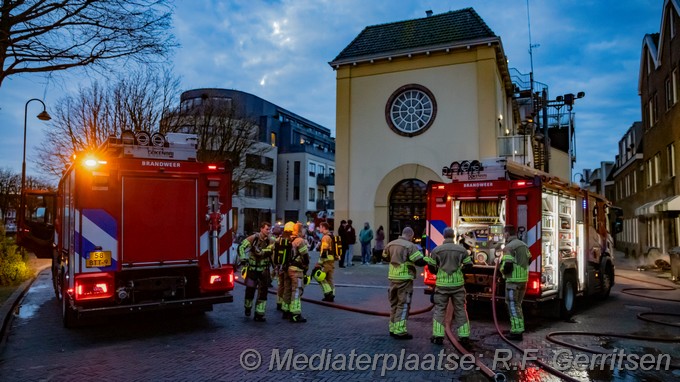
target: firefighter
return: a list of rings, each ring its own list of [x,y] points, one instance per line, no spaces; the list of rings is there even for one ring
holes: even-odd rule
[[[451,300],[454,310],[454,323],[460,343],[464,345],[469,345],[470,327],[466,309],[466,292],[464,286],[464,278],[463,271],[473,267],[473,263],[469,251],[463,246],[454,242],[454,230],[450,227],[446,227],[443,232],[444,242],[432,250],[431,256],[437,266],[428,265],[429,270],[436,275],[436,284],[434,294],[434,306],[432,335],[431,342],[437,344],[443,344],[445,330],[444,321],[447,305]]]
[[[388,294],[391,310],[389,326],[390,337],[391,336],[397,339],[412,339],[413,337],[407,330],[407,322],[410,304],[413,292],[413,281],[416,276],[416,271],[415,266],[422,266],[435,263],[430,257],[425,257],[413,242],[414,232],[411,227],[405,227],[400,237],[388,243],[383,252],[383,258],[385,258],[390,262],[388,276],[390,283]]]
[[[333,302],[335,295],[335,289],[333,279],[335,258],[336,260],[335,249],[332,236],[330,234],[330,225],[326,222],[321,222],[319,226],[319,230],[322,234],[319,259],[314,271],[315,275],[318,269],[325,273],[325,277],[322,281],[317,280],[322,289],[324,296],[322,301]]]
[[[275,240],[270,235],[271,224],[268,222],[263,222],[260,226],[260,232],[245,238],[239,247],[239,259],[241,266],[246,267],[247,270],[244,281],[246,286],[244,307],[246,316],[250,316],[256,289],[257,291],[257,299],[255,310],[254,321],[264,322],[267,296],[270,277],[270,268]]]
[[[516,229],[513,225],[508,225],[503,229],[506,237],[506,242],[499,266],[505,281],[505,300],[509,315],[511,327],[508,338],[512,340],[518,340],[523,340],[524,324],[522,309],[522,302],[525,294],[528,277],[528,268],[531,256],[528,246],[516,236]]]
[[[284,304],[288,304],[289,308],[290,316],[289,320],[294,323],[303,323],[307,321],[301,314],[301,297],[303,293],[305,285],[308,281],[307,273],[309,266],[309,257],[305,235],[305,226],[298,221],[294,226],[291,238],[292,242],[292,251],[287,273],[288,277],[286,284],[290,287],[284,290]]]
[[[292,243],[291,237],[294,225],[294,222],[288,222],[284,225],[282,234],[276,241],[273,261],[274,269],[274,273],[277,277],[277,310],[283,311],[283,319],[290,319],[289,304],[284,302],[284,291],[286,287],[288,265],[292,249],[291,243]]]

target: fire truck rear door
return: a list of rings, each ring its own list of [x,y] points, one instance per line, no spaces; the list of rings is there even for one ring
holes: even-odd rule
[[[197,259],[197,184],[194,178],[156,178],[125,176],[123,180],[122,199],[122,264],[193,260]]]

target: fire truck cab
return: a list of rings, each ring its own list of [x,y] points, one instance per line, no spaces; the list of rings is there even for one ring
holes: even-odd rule
[[[61,178],[58,189],[52,276],[55,292],[62,307],[63,324],[71,327],[92,317],[170,308],[182,308],[209,311],[215,303],[231,302],[234,279],[232,260],[228,258],[231,244],[231,168],[229,163],[205,164],[196,161],[196,136],[188,134],[153,134],[124,131],[120,138],[110,137],[96,152],[79,154]]]
[[[504,246],[504,225],[515,225],[520,239],[527,244],[532,255],[525,301],[534,302],[558,301],[561,315],[567,317],[573,313],[575,296],[597,294],[607,298],[614,283],[613,240],[609,230],[621,225],[609,225],[609,202],[601,196],[544,173],[504,159],[494,158],[482,161],[456,162],[444,168],[443,175],[452,178],[452,183],[429,182],[427,198],[427,247],[429,251],[443,242],[443,230],[448,226],[453,227],[457,240],[464,240],[471,248],[474,264],[472,270],[465,274],[466,290],[471,299],[491,299],[493,275]],[[425,269],[425,283],[430,289],[425,292],[431,294],[437,278]],[[501,292],[505,289],[499,283],[496,290]]]

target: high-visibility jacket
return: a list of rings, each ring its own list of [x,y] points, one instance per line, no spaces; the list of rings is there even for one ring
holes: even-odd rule
[[[428,257],[424,257],[422,253],[415,244],[400,236],[399,238],[387,244],[383,252],[390,261],[388,275],[388,279],[397,281],[402,280],[413,280],[416,276],[415,263],[423,261],[434,264],[433,260]]]
[[[528,268],[531,257],[531,254],[528,247],[525,243],[514,236],[510,236],[503,250],[503,255],[501,259],[500,269],[503,270],[506,263],[512,263],[513,267],[512,272],[508,274],[503,273],[503,276],[507,282],[515,282],[520,283],[528,281]]]
[[[248,263],[249,269],[257,271],[263,271],[270,265],[274,247],[275,239],[270,236],[263,238],[259,232],[248,237],[242,241],[239,247],[239,261]]]
[[[436,286],[445,287],[456,287],[464,285],[464,276],[462,270],[464,264],[472,264],[472,260],[466,249],[461,245],[455,243],[453,239],[447,237],[443,243],[435,248],[430,255],[437,265],[436,282]]]

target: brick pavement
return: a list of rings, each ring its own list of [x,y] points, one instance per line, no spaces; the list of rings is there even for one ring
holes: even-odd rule
[[[167,313],[106,320],[75,330],[61,328],[60,311],[50,286],[49,272],[43,272],[24,299],[20,315],[14,320],[6,346],[0,354],[0,381],[52,380],[111,380],[153,381],[160,380],[277,380],[287,379],[341,381],[380,379],[388,381],[423,380],[487,380],[477,371],[387,371],[382,379],[379,371],[267,370],[274,349],[312,356],[323,352],[349,356],[352,351],[373,355],[379,353],[416,355],[422,359],[427,355],[436,355],[442,347],[430,344],[431,312],[409,319],[409,330],[416,337],[410,341],[397,341],[387,336],[387,318],[359,314],[303,302],[303,313],[310,321],[305,324],[292,324],[281,320],[271,295],[267,309],[267,323],[257,323],[243,316],[243,287],[239,285],[234,292],[234,303],[218,305],[215,310],[204,315],[183,315],[179,318]],[[523,346],[539,348],[542,356],[549,360],[559,347],[546,341],[544,337],[550,331],[567,330],[617,331],[653,335],[678,336],[677,328],[661,327],[635,319],[635,313],[643,310],[668,311],[678,304],[620,294],[621,288],[645,284],[621,279],[606,302],[580,301],[573,321],[566,322],[529,316]],[[365,285],[370,287],[338,286],[336,302],[387,312],[387,267],[383,265],[357,266],[336,270],[336,283],[344,285]],[[509,348],[494,333],[489,304],[476,304],[470,307],[475,354],[482,354],[488,366],[496,348]],[[658,348],[672,353],[678,360],[680,356],[674,348],[652,343],[627,342],[602,337],[572,339],[580,344],[595,343],[607,349],[624,346],[642,351]],[[571,372],[580,380],[660,380],[658,374],[636,374],[624,372]],[[245,371],[238,360],[245,349],[254,349],[261,353],[264,364],[257,371]],[[429,297],[416,288],[413,305],[417,308],[428,306]],[[320,300],[322,296],[319,285],[308,285],[304,296]],[[499,305],[501,326],[508,327],[503,307]],[[507,373],[511,380],[528,377],[526,373]],[[447,354],[457,354],[448,341],[443,348]],[[644,279],[650,275],[627,271]],[[551,380],[547,375],[539,373],[541,380]],[[415,284],[422,289],[422,279]]]

